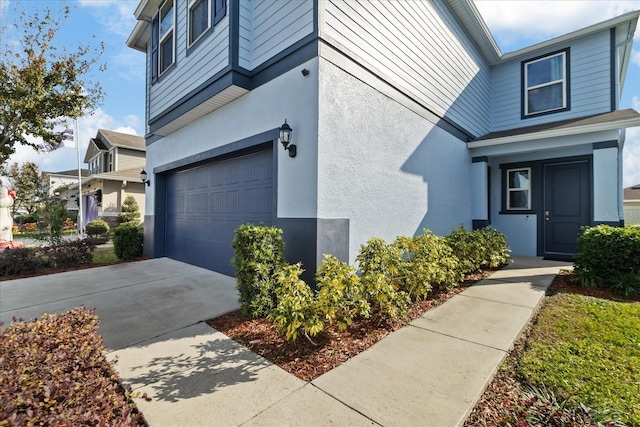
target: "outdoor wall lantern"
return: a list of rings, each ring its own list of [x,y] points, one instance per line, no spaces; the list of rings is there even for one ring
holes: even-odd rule
[[[148,176],[146,170],[143,169],[140,174],[141,181],[148,186],[150,186],[150,180],[147,179]]]
[[[292,129],[287,123],[285,118],[285,122],[280,128],[280,141],[284,147],[284,149],[289,151],[289,157],[296,157],[297,152],[297,148],[295,144],[290,144],[292,135]]]

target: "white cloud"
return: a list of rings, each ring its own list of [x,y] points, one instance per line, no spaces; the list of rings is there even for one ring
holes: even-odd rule
[[[491,31],[495,39],[505,52],[520,48],[522,43],[529,45],[585,27],[622,14],[631,11],[640,9],[640,0],[615,0],[538,1],[525,0],[520,1],[480,0],[474,2]]]
[[[111,33],[126,38],[137,23],[133,14],[138,3],[137,1],[107,0],[79,0],[80,6],[85,7],[94,8],[99,15],[99,22]]]
[[[75,149],[75,145],[59,148],[49,153],[40,153],[29,147],[25,146],[16,146],[16,152],[9,158],[8,164],[15,162],[22,164],[28,161],[36,163],[39,167],[41,171],[54,172],[76,169],[78,168],[77,154]],[[108,114],[103,109],[98,109],[91,115],[82,117],[78,119],[78,135],[76,135],[76,142],[79,141],[80,167],[85,168],[84,158],[90,139],[96,136],[98,129],[105,129],[134,135],[138,135],[136,131],[130,124],[136,120],[129,116],[125,119],[126,123],[120,123]],[[28,137],[29,142],[39,142],[36,138]],[[69,122],[70,127],[73,127],[73,123]]]
[[[623,183],[624,188],[634,185],[640,184],[640,127],[636,127],[627,129],[625,145],[623,151],[623,170],[624,174]],[[637,97],[634,101],[638,102]]]
[[[9,0],[0,0],[0,18],[2,18],[1,22],[3,26],[4,24],[4,17],[5,17],[10,4]]]
[[[631,57],[631,62],[639,66],[640,66],[640,51],[634,50],[632,50]],[[638,33],[640,33],[639,31]]]
[[[631,108],[635,109],[636,111],[640,111],[640,96],[636,96],[638,95],[634,96],[633,97],[631,103]]]

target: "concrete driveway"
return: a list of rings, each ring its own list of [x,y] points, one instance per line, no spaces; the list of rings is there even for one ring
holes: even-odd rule
[[[0,282],[0,321],[8,324],[13,317],[27,319],[38,318],[44,313],[64,312],[79,306],[94,308],[101,321],[99,332],[104,338],[105,345],[111,350],[119,350],[189,326],[239,308],[238,298],[234,278],[167,258],[158,258],[148,260],[82,270],[44,276]]]

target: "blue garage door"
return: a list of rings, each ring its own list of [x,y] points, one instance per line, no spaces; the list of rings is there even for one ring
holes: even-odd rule
[[[269,149],[230,159],[215,162],[194,168],[173,173],[167,177],[167,211],[165,241],[166,253],[168,257],[229,275],[235,275],[230,262],[234,254],[231,246],[235,231],[241,224],[250,223],[271,225],[273,216],[273,173],[272,150]]]

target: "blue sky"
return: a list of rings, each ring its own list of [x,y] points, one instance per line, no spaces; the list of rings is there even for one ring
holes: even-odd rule
[[[66,3],[73,7],[70,18],[58,34],[56,43],[74,48],[81,41],[86,43],[95,35],[97,40],[105,41],[105,52],[103,58],[107,63],[107,71],[98,76],[106,95],[103,105],[91,116],[79,118],[80,150],[83,158],[90,137],[95,137],[97,130],[101,128],[140,135],[144,135],[144,60],[144,54],[126,47],[125,41],[136,23],[132,14],[140,0],[70,0]],[[630,11],[640,9],[640,0],[534,1],[511,1],[475,0],[476,5],[501,49],[505,53],[557,36],[564,34]],[[59,149],[51,153],[39,154],[29,148],[20,148],[12,160],[17,162],[34,161],[45,171],[58,171],[77,168],[75,149],[67,147]],[[628,71],[620,108],[634,108],[640,112],[640,30],[636,30],[632,61]],[[624,153],[624,187],[640,183],[640,127],[628,129]],[[15,7],[31,10],[42,9],[48,6],[55,10],[61,7],[61,1],[29,0],[0,0],[0,26],[15,22]]]

